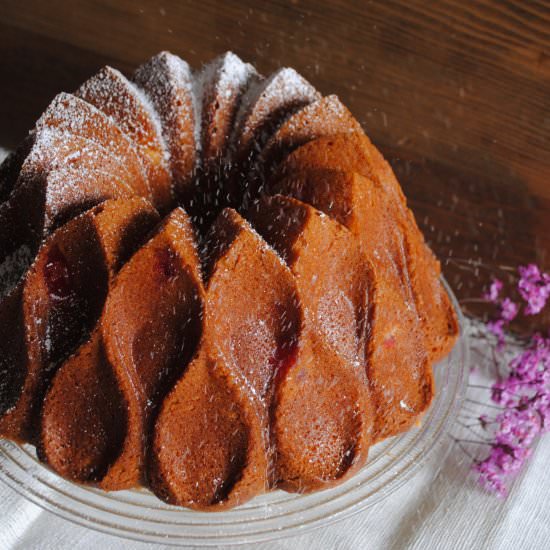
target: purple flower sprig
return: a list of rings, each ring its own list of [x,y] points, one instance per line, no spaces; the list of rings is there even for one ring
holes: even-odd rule
[[[524,313],[528,315],[538,314],[544,307],[550,295],[550,275],[546,273],[541,273],[540,269],[534,264],[530,264],[526,266],[520,266],[518,270],[520,275],[520,279],[518,283],[518,291],[527,304]]]
[[[488,455],[481,460],[474,460],[473,469],[478,474],[478,481],[483,487],[501,497],[506,496],[510,482],[515,478],[532,452],[532,446],[537,437],[550,430],[550,337],[535,332],[529,339],[526,347],[507,362],[506,375],[500,377],[491,387],[491,400],[501,408],[496,416],[481,415],[478,419],[481,429],[491,433]],[[537,266],[532,264],[518,269],[519,277],[517,289],[524,302],[522,314],[533,315],[541,312],[550,297],[550,275],[541,272]],[[504,286],[501,280],[494,279],[484,298],[498,307],[498,316],[487,323],[488,328],[497,338],[496,350],[502,352],[505,346],[505,331],[510,323],[520,312],[520,305],[502,294]],[[506,355],[500,354],[502,361]]]
[[[507,297],[501,298],[502,290],[504,286],[502,282],[498,279],[493,279],[488,291],[483,297],[489,302],[498,306],[499,314],[495,319],[490,320],[487,324],[488,330],[497,337],[497,349],[502,350],[505,342],[505,330],[510,323],[515,319],[519,312],[519,305]]]

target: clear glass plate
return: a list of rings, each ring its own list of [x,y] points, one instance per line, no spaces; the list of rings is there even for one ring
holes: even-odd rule
[[[278,491],[258,497],[237,509],[216,513],[202,513],[179,508],[163,503],[147,490],[136,490],[107,493],[97,489],[76,485],[59,477],[37,460],[32,446],[20,446],[8,441],[0,441],[0,480],[34,503],[70,521],[104,532],[136,540],[178,545],[209,546],[264,541],[300,533],[344,518],[375,505],[405,483],[425,463],[436,448],[445,451],[440,444],[457,414],[464,396],[468,377],[468,346],[464,332],[464,320],[453,294],[444,283],[460,316],[461,336],[450,355],[434,368],[436,396],[420,427],[372,447],[367,465],[350,480],[332,489],[308,495],[297,495]]]

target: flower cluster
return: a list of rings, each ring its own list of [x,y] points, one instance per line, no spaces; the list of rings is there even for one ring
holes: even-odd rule
[[[546,273],[541,273],[538,267],[532,263],[527,266],[519,266],[520,279],[518,283],[518,290],[522,297],[526,302],[525,314],[530,315],[539,313],[544,307],[550,295],[550,275]]]
[[[550,338],[536,332],[530,339],[526,347],[509,361],[506,376],[499,379],[491,386],[491,400],[500,407],[500,412],[492,418],[485,415],[479,417],[481,428],[492,433],[489,454],[482,460],[474,461],[473,469],[477,472],[481,486],[502,497],[506,495],[509,482],[515,477],[531,454],[533,442],[541,434],[550,430]],[[516,288],[524,301],[523,314],[531,315],[541,312],[550,296],[550,275],[541,272],[536,265],[518,268],[520,278]],[[505,345],[504,332],[509,323],[519,314],[520,306],[507,297],[502,298],[503,282],[494,280],[483,298],[498,306],[498,317],[488,323],[488,328],[497,338],[497,350],[502,351]]]
[[[487,327],[497,338],[497,347],[502,350],[505,340],[505,329],[514,318],[518,315],[519,309],[518,304],[507,297],[501,299],[501,293],[504,285],[499,279],[494,279],[487,292],[484,296],[485,299],[499,307],[499,313],[498,317],[488,322]]]

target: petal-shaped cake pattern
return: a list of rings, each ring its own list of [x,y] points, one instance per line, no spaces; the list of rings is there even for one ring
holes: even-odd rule
[[[270,485],[272,454],[269,435],[269,410],[276,371],[293,362],[302,324],[302,314],[292,274],[277,255],[234,210],[228,209],[222,212],[212,228],[209,244],[203,339],[196,359],[178,382],[163,404],[155,428],[150,477],[154,491],[171,502],[201,509],[216,505],[229,506],[241,503],[255,494],[265,491]],[[202,448],[201,453],[193,453],[192,448]]]
[[[3,380],[0,404],[0,434],[19,439],[34,439],[43,396],[52,377],[63,361],[88,337],[101,313],[110,281],[129,255],[140,246],[145,235],[158,220],[158,215],[148,202],[142,199],[135,198],[124,201],[107,201],[76,218],[58,230],[41,246],[36,258],[16,288],[0,304],[1,330],[6,333],[0,343],[2,376]]]
[[[137,192],[125,183],[124,170],[103,148],[92,141],[76,136],[67,137],[56,130],[41,130],[35,134],[32,148],[22,166],[17,183],[6,202],[0,204],[0,224],[4,228],[0,235],[0,284],[0,295],[7,292],[33,259],[43,239],[68,220],[107,199],[135,197]],[[12,277],[2,278],[3,271]]]
[[[176,209],[167,217],[151,239],[138,250],[120,271],[108,290],[103,312],[89,341],[60,368],[45,399],[40,438],[40,453],[49,464],[63,475],[81,481],[97,481],[105,489],[122,489],[138,485],[142,480],[150,423],[160,400],[194,354],[201,332],[201,324],[196,322],[202,315],[202,287],[193,229],[183,209]],[[106,419],[118,417],[121,410],[125,413],[124,422],[115,429],[106,431]],[[86,380],[81,383],[69,402],[64,397],[69,394],[80,371],[86,372]],[[97,403],[102,412],[99,419],[89,413],[91,403]],[[97,393],[102,386],[108,387],[109,400]],[[78,437],[79,430],[87,435],[81,442]],[[135,296],[142,297],[138,305],[134,300]],[[102,442],[101,446],[93,445],[96,439]],[[115,456],[112,451],[115,446],[118,450]],[[104,380],[103,372],[110,373]]]
[[[249,215],[254,226],[285,260],[296,280],[298,295],[304,311],[304,326],[300,352],[291,371],[277,373],[279,384],[276,390],[271,429],[276,450],[277,483],[288,490],[303,491],[318,488],[351,473],[364,464],[372,438],[374,418],[365,366],[365,348],[370,326],[369,310],[374,290],[372,270],[357,245],[350,244],[351,236],[345,228],[312,207],[291,198],[277,196],[263,198],[253,206]],[[317,399],[311,400],[311,392],[315,393]]]

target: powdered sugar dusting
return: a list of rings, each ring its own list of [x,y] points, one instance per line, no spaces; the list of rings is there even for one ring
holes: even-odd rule
[[[138,68],[134,76],[134,81],[147,95],[152,105],[156,109],[161,123],[163,135],[170,155],[172,173],[176,187],[188,185],[194,173],[197,155],[197,146],[200,142],[200,116],[197,112],[197,102],[194,97],[193,90],[193,80],[188,64],[179,58],[167,52],[162,52]]]
[[[57,129],[43,129],[35,133],[35,142],[22,167],[19,178],[19,186],[32,182],[37,190],[39,185],[42,192],[37,197],[34,208],[40,208],[43,213],[43,227],[39,229],[43,237],[56,226],[61,213],[78,213],[105,198],[137,195],[136,190],[129,185],[132,180],[125,167],[112,158],[108,150],[94,142],[83,137],[71,135]],[[16,208],[19,203],[14,198],[6,204]]]
[[[244,155],[255,139],[262,141],[258,133],[261,129],[272,130],[264,127],[269,123],[275,123],[274,117],[284,118],[298,108],[303,107],[321,98],[316,89],[292,68],[282,68],[267,79],[248,89],[243,98],[236,120],[233,139],[235,145]]]
[[[57,128],[62,131],[95,140],[102,145],[110,148],[118,156],[121,163],[125,161],[128,154],[128,150],[132,147],[129,141],[115,124],[107,116],[94,106],[75,96],[66,93],[62,93],[55,97],[36,124],[36,130]]]
[[[145,93],[132,83],[129,81],[130,88],[134,90],[137,97],[149,115],[151,122],[154,127],[154,132],[161,145],[164,155],[164,160],[167,164],[169,161],[169,155],[163,135],[160,118],[158,113]]]
[[[341,102],[337,96],[333,95],[324,98],[306,107],[296,115],[292,117],[284,124],[279,133],[282,135],[293,135],[310,131],[312,135],[310,139],[317,137],[322,133],[329,131],[335,133],[347,130],[352,131],[356,130],[358,124],[347,109]],[[272,138],[277,139],[276,135]]]
[[[198,131],[194,126],[195,113],[189,107],[194,105],[190,101],[192,95],[193,81],[190,68],[186,62],[168,52],[163,52],[152,58],[148,63],[139,67],[134,76],[134,80],[139,87],[144,90],[152,105],[156,110],[159,121],[163,118],[163,130],[168,142],[174,141],[175,136],[169,130],[172,124],[179,122],[182,127],[189,126],[193,127],[193,135],[198,136]],[[167,103],[172,109],[166,109]]]
[[[139,190],[139,194],[146,197],[150,196],[145,174],[134,145],[110,118],[94,106],[79,98],[67,93],[60,93],[51,103],[37,122],[35,132],[45,129],[57,129],[67,134],[67,140],[70,140],[70,135],[80,136],[92,140],[115,156],[118,163],[126,169],[133,181],[132,185]]]
[[[72,217],[107,199],[122,198],[130,198],[136,194],[126,183],[117,178],[114,174],[104,170],[87,169],[83,170],[82,165],[75,169],[69,167],[51,172],[48,176],[46,184],[46,203],[47,207],[46,218],[53,225],[59,225],[57,220],[65,221],[68,216]]]
[[[139,152],[139,158],[147,173],[149,183],[156,200],[162,201],[167,200],[165,187],[170,187],[167,160],[167,154],[159,122],[157,116],[153,114],[154,110],[144,94],[118,71],[110,67],[104,67],[101,71],[84,83],[75,94],[107,114],[132,141]]]
[[[260,164],[265,163],[269,166],[278,161],[277,157],[281,151],[288,151],[300,145],[324,135],[360,131],[361,127],[346,107],[342,104],[337,96],[332,95],[323,98],[308,105],[286,120],[272,136],[262,151]]]
[[[245,65],[240,58],[231,52],[226,53],[206,64],[198,74],[193,85],[196,96],[203,99],[203,103],[206,102],[205,96],[215,92],[211,89],[217,87],[217,84],[221,79],[222,74],[228,72],[223,69],[228,63],[241,73],[241,79],[245,75],[243,70]],[[233,80],[236,87],[239,83],[239,78],[235,77]],[[252,66],[252,69],[255,73],[255,69]]]
[[[203,156],[206,161],[223,155],[226,149],[238,109],[241,96],[248,86],[260,78],[253,66],[244,62],[237,56],[231,52],[227,53],[205,66],[198,78],[196,88],[197,95],[202,98],[202,146]]]
[[[229,100],[236,94],[241,93],[250,82],[253,85],[260,77],[253,66],[244,62],[237,56],[231,52],[227,52],[222,58],[222,62],[217,77],[217,82],[216,86],[218,95],[223,99]]]
[[[139,188],[134,188],[133,173],[129,171],[127,166],[111,154],[110,150],[94,141],[85,137],[71,134],[67,132],[56,128],[51,129],[45,128],[34,133],[34,144],[21,169],[20,177],[21,181],[27,180],[41,174],[69,166],[82,177],[93,178],[96,173],[102,171],[110,175],[113,179],[118,180],[126,187],[133,188],[135,193],[139,195]]]
[[[138,89],[117,70],[107,66],[87,81],[77,90],[76,95],[93,105],[112,118],[121,130],[129,136],[138,146],[149,145],[159,140],[160,125],[155,125],[152,109],[148,109],[142,100],[143,96],[138,94]]]

